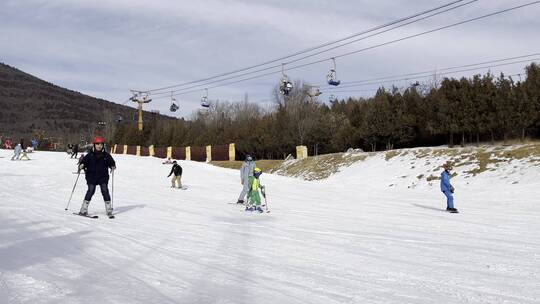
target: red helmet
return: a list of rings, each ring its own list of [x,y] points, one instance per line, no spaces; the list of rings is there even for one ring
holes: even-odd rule
[[[96,136],[93,141],[93,144],[102,143],[106,142],[105,141],[103,137],[97,136]]]

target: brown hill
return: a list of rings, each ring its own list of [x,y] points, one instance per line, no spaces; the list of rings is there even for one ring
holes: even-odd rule
[[[54,142],[73,143],[82,140],[89,140],[101,128],[97,123],[101,121],[106,123],[102,131],[110,140],[116,128],[122,124],[136,124],[136,109],[86,95],[54,85],[10,66],[0,63],[0,137],[17,139],[22,138],[28,139],[32,137],[47,138],[54,138]],[[173,119],[169,117],[150,112],[144,112],[143,119],[146,121],[158,119]]]

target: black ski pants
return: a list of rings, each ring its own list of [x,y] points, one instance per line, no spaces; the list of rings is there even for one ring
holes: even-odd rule
[[[101,190],[101,191],[104,201],[111,201],[107,183],[103,183],[99,185]],[[88,189],[85,196],[85,200],[87,201],[91,201],[92,196],[94,195],[97,185],[92,185],[88,184]]]

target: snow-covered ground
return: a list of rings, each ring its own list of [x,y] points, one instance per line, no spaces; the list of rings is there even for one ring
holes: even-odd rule
[[[540,303],[540,239],[539,170],[524,163],[510,164],[512,171],[491,171],[466,180],[455,177],[457,214],[444,213],[445,202],[436,182],[409,187],[415,180],[410,168],[432,174],[433,163],[400,156],[387,161],[382,157],[371,157],[347,168],[325,180],[313,182],[266,174],[262,174],[262,183],[266,185],[271,213],[249,214],[233,203],[241,189],[238,172],[201,163],[183,162],[185,191],[169,188],[169,166],[161,165],[161,159],[114,155],[118,169],[115,174],[114,194],[115,220],[105,218],[103,201],[98,189],[89,210],[100,215],[100,219],[86,219],[71,214],[79,209],[86,188],[82,175],[69,210],[64,210],[77,175],[73,174],[76,162],[63,153],[39,152],[31,154],[32,161],[9,161],[12,151],[0,150],[0,303],[322,303]]]

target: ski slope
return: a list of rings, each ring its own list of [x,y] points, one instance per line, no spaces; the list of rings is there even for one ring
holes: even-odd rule
[[[325,180],[313,182],[263,173],[261,180],[267,189],[270,214],[245,213],[242,207],[234,204],[241,189],[238,171],[182,160],[184,190],[170,189],[169,165],[161,165],[162,159],[114,155],[117,163],[114,190],[115,219],[111,220],[104,215],[104,202],[98,190],[88,210],[101,216],[98,220],[71,215],[80,208],[86,188],[82,174],[68,212],[64,210],[77,175],[73,173],[76,162],[64,153],[38,152],[29,155],[31,161],[9,161],[12,151],[0,150],[0,286],[0,303],[291,303],[540,303],[540,216],[538,167],[511,164],[514,173],[488,172],[468,180],[453,179],[456,189],[455,203],[461,214],[444,213],[445,201],[436,183],[407,188],[411,174],[407,168],[416,160],[399,157],[386,161],[381,157],[372,157],[351,166]],[[427,168],[423,159],[414,169],[421,171]]]

